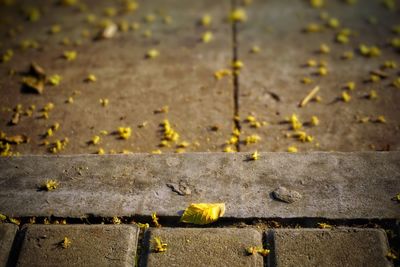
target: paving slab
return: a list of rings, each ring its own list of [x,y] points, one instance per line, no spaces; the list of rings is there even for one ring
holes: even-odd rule
[[[154,155],[148,154],[116,155],[38,156],[25,156],[0,159],[0,212],[9,216],[38,216],[83,217],[89,214],[108,217],[117,216],[150,215],[154,212],[161,216],[170,216],[177,217],[190,203],[213,202],[226,202],[226,218],[287,218],[320,217],[336,219],[392,219],[399,218],[400,206],[393,198],[399,193],[400,183],[400,152],[373,152],[343,153],[315,152],[294,154],[272,152],[261,153],[257,161],[248,160],[251,153],[198,153]],[[273,193],[280,187],[285,187],[287,192],[297,191],[295,201],[290,204],[276,199]],[[59,187],[52,191],[37,190],[49,179],[54,179],[59,182]],[[180,185],[190,189],[190,194],[182,195],[171,189],[171,184]]]
[[[15,236],[18,230],[18,226],[13,224],[0,224],[0,266],[6,266],[13,244]]]
[[[96,153],[101,148],[107,153],[136,152],[149,152],[159,149],[165,152],[174,152],[182,141],[189,143],[184,151],[222,151],[225,140],[229,138],[233,123],[233,86],[231,76],[216,81],[214,71],[231,67],[231,26],[225,19],[230,9],[230,1],[198,1],[193,3],[181,0],[137,1],[138,7],[135,12],[126,12],[123,4],[118,2],[84,0],[79,2],[87,7],[63,7],[54,2],[26,1],[25,5],[36,7],[42,14],[38,22],[27,22],[18,5],[4,8],[3,12],[10,22],[3,24],[0,51],[12,48],[15,56],[8,62],[0,65],[0,91],[3,95],[0,99],[1,114],[0,119],[0,129],[8,135],[23,134],[30,138],[30,143],[13,146],[12,151],[24,154],[48,154],[49,147],[41,144],[45,141],[53,142],[67,137],[70,141],[61,154]],[[32,60],[41,65],[49,75],[58,74],[63,77],[59,86],[46,86],[43,95],[21,93],[21,78]],[[128,26],[128,31],[118,31],[112,39],[96,41],[92,40],[101,29],[100,25],[110,21]],[[177,143],[172,142],[171,147],[159,147],[162,137],[160,123],[167,118],[180,137]],[[23,115],[19,124],[12,126],[7,125],[14,113],[9,109],[14,107],[21,103],[24,112],[32,103],[37,106],[31,117]],[[132,136],[127,140],[122,140],[112,133],[121,127],[132,127]],[[34,39],[40,44],[41,49],[19,49],[20,42],[26,39]],[[56,106],[49,114],[49,120],[41,119],[40,109],[50,101]],[[205,14],[209,14],[213,20],[209,27],[199,26],[198,21]],[[57,121],[61,126],[51,137],[43,138],[47,130]],[[24,30],[13,38],[6,37],[6,31],[22,26]],[[68,61],[62,57],[64,51],[77,51],[76,60]],[[201,35],[207,31],[213,32],[213,39],[208,43],[201,42]],[[146,59],[146,53],[153,48],[159,52],[159,56],[153,59]],[[61,25],[61,31],[55,35],[47,33],[53,25]],[[98,80],[92,83],[84,81],[89,74],[94,74]],[[98,145],[87,144],[96,135],[101,137]],[[108,99],[109,104],[105,106],[100,105],[100,99]],[[71,45],[59,44],[68,37]],[[7,75],[10,69],[15,70],[15,75]],[[69,97],[73,97],[74,103],[66,103]],[[116,11],[116,16],[105,15]],[[103,135],[99,133],[104,130],[109,134]],[[217,131],[210,130],[216,126]],[[74,45],[77,40],[80,44]]]
[[[238,266],[263,266],[263,259],[261,255],[247,255],[246,248],[253,246],[262,247],[262,237],[261,233],[253,229],[219,228],[207,228],[203,229],[199,228],[162,228],[160,229],[151,229],[145,235],[146,247],[142,256],[140,266]],[[166,242],[168,246],[166,252],[155,252],[153,241],[154,237],[161,238],[162,242]]]
[[[135,261],[139,229],[132,225],[28,225],[24,230],[25,234],[18,260],[17,266],[134,266]],[[70,241],[69,245],[62,244],[65,237]]]
[[[344,1],[325,1],[325,6],[321,8],[312,8],[309,1],[254,0],[251,5],[244,7],[247,13],[248,20],[238,25],[237,37],[238,41],[238,58],[243,62],[244,66],[239,75],[239,86],[240,96],[239,101],[243,141],[248,135],[257,134],[262,138],[259,143],[241,146],[241,151],[286,151],[289,146],[296,146],[299,151],[312,151],[316,150],[331,151],[399,150],[400,146],[399,136],[400,110],[398,103],[400,99],[400,90],[389,84],[398,76],[398,71],[394,69],[380,70],[389,77],[377,82],[369,82],[370,71],[379,70],[385,61],[391,60],[398,61],[398,52],[387,43],[396,36],[392,31],[392,27],[400,23],[399,11],[389,11],[380,1],[358,1],[353,5],[349,5]],[[301,142],[295,137],[287,137],[286,133],[293,134],[288,123],[284,123],[285,119],[296,113],[301,122],[308,123],[302,130],[314,137],[313,142]],[[317,95],[323,99],[321,103],[312,101],[302,108],[297,107],[301,100],[317,85],[321,88]],[[381,55],[377,57],[367,57],[360,55],[358,48],[360,44],[380,47]],[[335,41],[336,35],[345,28],[349,29],[352,33],[347,44],[341,44]],[[249,123],[244,121],[249,114],[253,114],[260,123],[266,121],[269,125],[258,128],[251,127]],[[326,62],[328,71],[326,76],[315,75],[322,60]],[[322,31],[308,34],[303,30],[311,23],[317,24]],[[340,25],[335,30],[327,26],[329,19],[337,19]],[[351,98],[349,103],[338,100],[343,91],[347,91]],[[354,55],[353,60],[342,60],[341,55],[346,51],[351,51]],[[330,49],[330,53],[322,54],[318,52],[321,44],[326,44]],[[378,99],[370,100],[365,97],[374,89],[378,95]],[[311,116],[317,116],[320,124],[315,127],[310,126]],[[355,83],[355,90],[344,90],[345,84],[351,81]],[[388,123],[373,123],[379,115],[383,115]],[[304,66],[310,58],[316,62],[316,67]],[[301,81],[305,77],[312,79],[313,83],[304,85]],[[253,46],[259,46],[260,53],[251,53]],[[358,121],[369,118],[369,122],[362,123]]]
[[[319,229],[279,229],[268,231],[269,242],[271,242],[272,252],[268,258],[269,262],[269,266],[359,266],[394,266],[386,259],[385,255],[389,250],[387,237],[384,231],[380,229],[339,228],[331,230]]]

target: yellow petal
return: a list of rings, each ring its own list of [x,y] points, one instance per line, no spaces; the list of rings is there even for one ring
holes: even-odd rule
[[[184,212],[180,220],[182,222],[187,223],[200,224],[200,225],[204,224],[208,224],[216,221],[220,217],[224,215],[225,211],[225,203],[198,203],[196,204],[191,204]]]

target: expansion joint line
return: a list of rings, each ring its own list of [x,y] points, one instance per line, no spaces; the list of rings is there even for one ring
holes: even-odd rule
[[[240,131],[241,131],[241,127],[239,113],[240,115],[239,108],[239,74],[237,70],[233,67],[233,64],[231,64],[232,71],[233,87],[233,94],[234,112],[233,116],[234,127]],[[238,43],[237,36],[238,32],[237,29],[238,23],[234,21],[232,23],[232,63],[237,61],[238,59]],[[231,11],[232,13],[237,6],[236,0],[232,0],[231,3]],[[240,134],[238,137],[238,141],[236,144],[236,149],[239,153],[240,151]]]

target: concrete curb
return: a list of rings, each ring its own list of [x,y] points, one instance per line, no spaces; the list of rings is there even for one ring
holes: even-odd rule
[[[176,216],[189,204],[195,202],[226,202],[226,217],[241,218],[284,218],[319,217],[333,219],[394,219],[400,217],[400,205],[391,199],[400,191],[400,152],[364,152],[346,153],[326,152],[296,153],[260,153],[260,159],[255,161],[248,160],[249,154],[245,153],[228,154],[224,153],[196,153],[155,155],[147,154],[113,155],[33,156],[26,156],[0,159],[0,212],[10,216],[41,216],[82,217],[90,214],[109,217],[116,216],[149,215],[155,211],[161,216]],[[274,199],[271,193],[281,185],[300,194],[302,198],[290,204]],[[56,179],[61,183],[58,189],[49,192],[37,189],[48,179]]]

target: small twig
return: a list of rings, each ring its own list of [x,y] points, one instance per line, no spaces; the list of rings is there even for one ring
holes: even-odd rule
[[[299,104],[299,107],[303,107],[316,95],[320,88],[321,87],[317,86],[311,90],[301,101]]]

